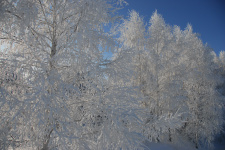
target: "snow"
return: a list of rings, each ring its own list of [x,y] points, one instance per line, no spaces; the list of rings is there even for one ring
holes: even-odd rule
[[[113,4],[124,0],[105,0],[97,1],[83,0],[79,1],[51,0],[42,0],[37,3],[33,0],[0,0],[0,4],[4,4],[0,11],[4,10],[0,19],[0,46],[3,42],[4,47],[0,55],[0,149],[7,149],[8,143],[21,145],[15,150],[42,149],[58,147],[53,149],[91,149],[95,150],[120,149],[133,149],[168,150],[195,150],[195,144],[199,147],[206,141],[211,144],[215,135],[220,132],[224,119],[220,99],[225,99],[217,92],[218,86],[223,85],[220,90],[222,95],[225,89],[223,80],[225,72],[225,51],[221,53],[214,63],[208,47],[204,46],[190,25],[183,31],[178,27],[167,25],[161,15],[156,10],[150,20],[148,31],[142,17],[137,12],[131,11],[129,20],[124,19],[124,23],[115,28],[113,35],[104,32],[104,25],[120,17],[110,13],[121,7]],[[113,53],[113,59],[104,60],[101,53],[107,52],[106,48],[115,49]],[[214,149],[225,150],[225,146],[216,144]],[[143,148],[143,139],[148,139],[152,141],[159,141],[162,143],[145,142]],[[117,39],[113,39],[114,35],[121,36]],[[163,143],[171,140],[173,143]],[[203,147],[197,150],[205,150]]]
[[[147,143],[150,145],[146,145],[149,147],[144,150],[178,150],[172,146],[167,144],[157,143]],[[24,148],[16,148],[16,150],[32,150],[32,148],[26,148],[22,147]],[[11,148],[10,146],[9,150],[13,150],[12,146]]]
[[[152,142],[150,143],[146,143],[146,146],[149,147],[144,150],[196,150],[196,149],[191,147],[191,145],[187,144],[179,145],[181,146],[176,145],[161,143],[156,143]],[[220,143],[222,144],[215,144],[215,145],[213,149],[214,150],[225,150],[225,143]],[[203,148],[200,148],[202,149],[198,149],[201,150],[207,150]]]
[[[193,148],[192,149],[190,145],[186,144],[185,144],[181,146],[169,144],[163,143],[145,142],[147,143],[145,143],[146,147],[145,150],[197,150]],[[221,143],[223,144],[216,144],[214,148],[214,150],[225,150],[225,143]],[[16,148],[16,150],[32,150],[32,148],[30,147],[24,148],[26,147],[21,147],[23,148]],[[13,148],[11,147],[9,147],[9,150],[13,150]],[[201,150],[206,150],[204,149],[198,149]]]
[[[147,149],[154,150],[176,150],[175,147],[172,146],[168,144],[158,143],[148,143],[147,145],[148,149],[146,147],[146,150],[149,150]]]
[[[217,145],[215,146],[215,150],[225,150],[225,144],[223,145]]]

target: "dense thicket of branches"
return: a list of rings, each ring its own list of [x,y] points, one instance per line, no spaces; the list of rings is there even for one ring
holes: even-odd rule
[[[166,24],[161,16],[155,11],[150,20],[147,32],[142,19],[135,11],[132,11],[129,18],[123,22],[118,29],[121,35],[119,39],[122,43],[122,51],[128,48],[132,55],[132,59],[126,63],[123,63],[124,67],[132,64],[134,75],[130,80],[137,86],[144,97],[143,107],[149,109],[149,116],[145,120],[144,135],[147,135],[151,140],[158,141],[174,141],[181,136],[187,138],[194,143],[196,148],[205,144],[210,144],[213,140],[216,133],[220,132],[223,122],[222,113],[224,109],[223,102],[223,97],[216,88],[223,83],[223,79],[216,73],[223,68],[216,70],[219,64],[214,61],[211,49],[203,45],[201,41],[193,31],[190,25],[183,31],[177,26],[172,27]],[[161,123],[157,121],[162,120],[164,121]]]
[[[104,32],[104,25],[115,23],[120,19],[115,12],[127,3],[121,0],[2,0],[0,3],[0,40],[1,44],[0,61],[0,149],[7,149],[11,147],[29,148],[45,150],[54,149],[145,149],[145,140],[156,142],[171,142],[175,144],[189,142],[196,148],[203,147],[209,148],[217,134],[222,131],[225,88],[224,84],[225,64],[225,53],[221,52],[219,57],[209,48],[203,44],[196,34],[192,32],[192,28],[189,24],[186,29],[182,30],[177,26],[172,27],[166,24],[162,16],[154,12],[147,27],[137,12],[131,11],[130,16],[114,28],[112,35]],[[112,59],[104,60],[104,52],[111,48],[114,53]],[[119,38],[112,38],[115,34]]]

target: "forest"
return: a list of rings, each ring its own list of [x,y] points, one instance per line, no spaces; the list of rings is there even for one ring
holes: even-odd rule
[[[225,123],[225,51],[221,51],[219,56],[208,46],[202,42],[197,33],[194,33],[190,24],[183,30],[178,26],[172,26],[166,23],[163,18],[157,11],[151,12],[152,16],[147,24],[141,15],[133,9],[126,20],[117,12],[128,3],[123,0],[0,0],[0,150],[14,149],[59,150],[143,150],[149,149],[146,143],[168,143],[176,146],[180,149],[214,149],[215,140],[225,143]],[[112,52],[112,56],[108,56],[108,52]]]

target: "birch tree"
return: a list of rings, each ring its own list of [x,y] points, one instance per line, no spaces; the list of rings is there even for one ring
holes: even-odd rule
[[[122,43],[122,47],[119,52],[120,55],[126,54],[127,55],[122,57],[128,61],[120,64],[124,66],[133,70],[134,78],[130,78],[131,82],[133,82],[133,86],[139,87],[138,94],[141,99],[142,96],[142,104],[140,105],[143,109],[142,114],[146,115],[142,115],[143,125],[142,123],[143,128],[142,133],[151,140],[155,141],[159,141],[160,135],[167,133],[169,128],[173,128],[174,129],[180,127],[182,124],[179,118],[179,101],[181,104],[182,92],[181,87],[178,85],[183,83],[178,81],[175,82],[175,69],[178,70],[179,66],[177,67],[176,63],[175,52],[173,52],[173,37],[169,26],[165,24],[163,18],[155,12],[151,18],[151,22],[148,34],[146,32],[143,20],[135,11],[131,11],[128,19],[123,22],[119,29],[120,33],[120,37],[119,39]],[[171,124],[168,122],[173,122],[176,124]],[[170,85],[173,88],[169,88]]]
[[[85,149],[118,148],[134,147],[138,145],[135,138],[130,138],[134,141],[131,144],[129,139],[124,142],[118,142],[119,138],[109,136],[112,132],[122,135],[130,132],[125,125],[121,126],[119,122],[125,120],[119,118],[123,112],[126,117],[130,113],[124,113],[131,107],[121,108],[125,105],[112,105],[112,99],[114,94],[109,93],[105,94],[103,71],[104,60],[102,54],[105,46],[110,47],[115,44],[111,37],[107,35],[103,32],[103,25],[115,20],[117,16],[113,14],[124,1],[108,1],[102,0],[96,1],[84,0],[80,1],[56,0],[41,0],[9,1],[5,0],[1,2],[1,12],[3,12],[3,16],[1,16],[1,30],[0,35],[2,44],[9,43],[10,47],[4,48],[3,52],[9,54],[11,58],[7,58],[12,64],[16,62],[20,65],[16,68],[23,73],[17,75],[21,78],[22,84],[18,84],[18,89],[25,88],[25,92],[17,100],[5,98],[6,102],[13,101],[7,105],[1,102],[1,111],[13,112],[11,120],[17,120],[11,123],[12,128],[9,135],[12,140],[17,141],[19,146],[30,147],[44,150],[49,149]],[[122,96],[113,98],[120,102]],[[7,118],[9,114],[2,116],[2,121]],[[0,122],[3,126],[5,122]],[[101,46],[103,50],[99,50]],[[17,105],[13,104],[17,101]],[[123,129],[119,128],[123,126]]]
[[[132,64],[134,68],[134,75],[132,81],[134,86],[139,86],[141,87],[143,80],[142,82],[142,77],[143,69],[142,71],[144,60],[142,59],[144,59],[143,55],[145,44],[145,27],[144,23],[143,18],[140,17],[138,13],[133,10],[130,12],[129,13],[129,17],[128,19],[124,19],[122,24],[119,26],[118,31],[120,35],[120,36],[118,39],[121,44],[123,51],[129,51],[129,54],[126,55],[131,55],[132,57],[130,61]]]
[[[143,81],[138,84],[132,84],[134,85],[142,87],[140,91],[143,99],[142,104],[143,109],[142,113],[146,114],[146,116],[142,118],[144,120],[142,133],[151,140],[156,141],[166,141],[168,140],[175,143],[180,141],[179,137],[183,136],[184,139],[188,139],[195,144],[195,147],[204,147],[204,145],[211,144],[216,134],[221,131],[221,126],[223,121],[221,111],[221,95],[217,92],[217,87],[221,82],[220,77],[214,74],[214,69],[215,65],[212,60],[211,50],[207,47],[203,45],[201,41],[193,31],[190,25],[183,31],[177,26],[171,27],[165,23],[164,18],[155,11],[150,20],[150,25],[147,33],[145,33],[143,23],[137,13],[131,12],[130,18],[124,21],[124,22],[120,28],[121,35],[119,39],[123,45],[119,52],[123,57],[124,62],[122,62],[120,66],[126,66],[132,70],[139,81],[140,77]],[[139,53],[141,57],[141,65],[137,65],[139,61],[132,61]],[[142,49],[140,52],[137,45],[141,43]],[[213,125],[209,118],[213,118],[215,125]],[[138,71],[142,67],[141,77]],[[134,57],[128,57],[130,53]],[[135,70],[135,66],[137,66],[138,70]]]
[[[214,73],[213,69],[214,67],[213,58],[211,54],[211,49],[210,49],[203,45],[201,41],[193,31],[191,26],[189,24],[183,32],[184,42],[182,46],[184,50],[182,56],[182,61],[184,62],[186,70],[184,82],[184,88],[187,92],[188,99],[186,102],[188,106],[189,110],[189,117],[187,118],[187,122],[184,127],[185,134],[195,143],[195,148],[203,147],[211,144],[216,134],[221,130],[221,126],[223,121],[222,117],[221,104],[221,96],[216,89],[217,85],[219,85],[221,81],[219,77]]]

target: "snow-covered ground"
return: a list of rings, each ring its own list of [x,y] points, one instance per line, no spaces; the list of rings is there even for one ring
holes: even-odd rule
[[[146,146],[145,150],[197,150],[194,148],[189,144],[188,143],[184,144],[176,145],[161,143],[146,142],[145,144]],[[216,144],[214,148],[214,150],[225,150],[225,143],[221,144]],[[34,150],[30,147],[31,148],[26,148],[22,147],[24,148],[16,148],[16,150]],[[9,150],[13,150],[13,148],[9,148]],[[197,149],[200,150],[207,150],[205,149]]]
[[[173,146],[168,144],[156,143],[148,143],[147,145],[148,149],[146,148],[146,150],[150,149],[148,150],[175,150],[177,149]]]
[[[144,149],[147,150],[195,150],[192,146],[188,144],[184,145],[178,145],[180,146],[176,145],[169,144],[163,143],[153,143],[153,142],[151,143],[147,142],[149,143],[145,143],[148,148]]]
[[[196,149],[192,147],[192,146],[188,144],[181,145],[177,146],[179,145],[175,145],[160,143],[146,143],[146,146],[149,147],[145,149],[148,150],[196,150]],[[221,144],[216,144],[214,148],[214,150],[225,150],[225,143]],[[200,150],[207,150],[203,148],[201,149],[197,149]]]
[[[225,150],[225,143],[220,143],[222,144],[215,144],[214,150]]]

